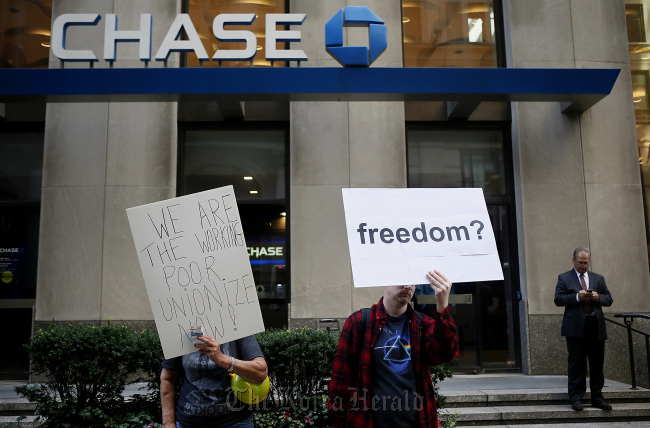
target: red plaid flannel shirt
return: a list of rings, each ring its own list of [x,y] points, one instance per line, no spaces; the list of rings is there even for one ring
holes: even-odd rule
[[[372,351],[380,329],[385,325],[387,318],[382,299],[377,304],[372,306],[364,337],[361,311],[357,311],[349,317],[344,325],[336,353],[330,385],[328,405],[330,421],[333,428],[344,427],[373,427],[373,418],[370,410],[372,397],[371,384],[371,371]],[[407,308],[410,325],[411,345],[411,357],[417,385],[417,393],[425,399],[419,414],[420,428],[431,427],[438,427],[437,411],[431,376],[428,366],[449,362],[457,357],[459,350],[458,330],[448,307],[441,313],[435,312],[434,318],[423,315],[421,326],[410,305]]]

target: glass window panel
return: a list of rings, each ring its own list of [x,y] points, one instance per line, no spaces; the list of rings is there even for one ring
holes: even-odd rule
[[[467,1],[463,0],[402,0],[404,59],[404,66],[409,67],[497,67],[495,40],[494,9],[492,0]]]
[[[40,201],[41,195],[43,159],[43,149],[44,133],[36,133],[18,132],[14,133],[7,132],[0,134],[0,201]]]
[[[187,130],[185,136],[185,164],[184,189],[187,194],[233,184],[238,202],[257,202],[273,200],[285,200],[284,165],[285,132],[280,130],[242,130],[232,131],[210,130]]]
[[[3,351],[0,355],[0,379],[5,380],[29,379],[29,357],[24,345],[29,341],[32,336],[32,324],[33,312],[31,308],[3,308],[0,312],[0,324],[11,327],[5,329],[6,334],[3,334]]]
[[[48,68],[51,28],[52,0],[5,0],[0,3],[0,68]]]
[[[233,185],[237,200],[262,313],[266,328],[281,328],[287,326],[287,303],[289,299],[287,267],[285,177],[285,154],[286,134],[284,130],[187,130],[185,134],[183,175],[182,180],[185,195],[228,185]]]
[[[408,153],[409,187],[446,187],[457,188],[476,187],[483,188],[485,196],[506,196],[506,190],[502,142],[502,133],[498,131],[465,131],[445,130],[441,131],[423,130],[409,130],[407,138],[408,142]]]
[[[625,9],[628,39],[629,43],[637,43],[646,41],[643,11],[643,4],[626,4]]]
[[[646,222],[646,235],[648,243],[650,242],[650,115],[648,96],[648,76],[650,68],[650,44],[646,42],[648,38],[645,23],[645,16],[650,10],[650,0],[626,0],[625,9],[631,70],[632,85],[632,93],[635,113],[639,161],[644,192],[644,199]],[[650,251],[650,244],[647,249]]]
[[[637,123],[649,123],[650,121],[648,103],[648,70],[642,71],[638,70],[636,71],[632,71],[632,81],[633,99],[636,119]]]
[[[190,0],[188,12],[194,24],[205,49],[210,57],[218,50],[222,49],[229,50],[240,50],[245,48],[245,42],[219,41],[214,35],[212,29],[212,22],[217,15],[224,13],[232,14],[237,13],[255,13],[256,17],[251,25],[226,25],[224,30],[251,31],[257,36],[257,53],[253,60],[253,67],[268,67],[272,64],[266,60],[265,45],[265,15],[271,13],[285,13],[285,0],[257,0],[253,1],[231,0]],[[218,61],[204,61],[201,65],[195,53],[188,53],[187,58],[187,67],[216,67],[221,66],[226,67],[250,67],[250,61],[223,61],[220,66]],[[279,67],[284,66],[285,62],[274,62],[273,66]],[[277,49],[285,49],[283,42],[277,42]]]
[[[36,292],[36,281],[40,215],[38,206],[26,206],[14,205],[8,206],[0,204],[0,264],[0,271],[3,275],[0,290],[0,300],[7,299],[34,299]]]

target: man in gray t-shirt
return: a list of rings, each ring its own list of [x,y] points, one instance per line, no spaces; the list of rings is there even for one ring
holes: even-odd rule
[[[252,415],[247,406],[230,397],[230,374],[234,373],[253,383],[262,383],[267,375],[267,366],[260,348],[254,336],[250,336],[221,345],[213,338],[204,336],[199,339],[206,345],[196,345],[197,352],[162,361],[161,386],[161,401],[163,413],[163,428],[188,428],[226,425],[249,420],[252,427]],[[176,385],[182,381],[177,402],[175,402]]]

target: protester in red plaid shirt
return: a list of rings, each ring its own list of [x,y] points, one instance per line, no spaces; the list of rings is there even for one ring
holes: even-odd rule
[[[416,313],[409,304],[416,286],[410,285],[384,287],[384,297],[371,307],[366,324],[361,310],[353,313],[347,320],[342,331],[334,362],[328,400],[329,416],[333,427],[391,427],[438,427],[438,420],[433,387],[428,366],[449,362],[457,357],[459,346],[457,329],[448,302],[452,283],[438,271],[428,272],[427,277],[435,293],[437,310],[432,317]]]

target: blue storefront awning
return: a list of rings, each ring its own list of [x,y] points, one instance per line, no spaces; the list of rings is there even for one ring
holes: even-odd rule
[[[524,69],[502,68],[337,68],[294,67],[260,68],[166,68],[0,69],[0,102],[38,102],[219,101],[285,100],[292,101],[445,101],[462,116],[482,102],[487,101],[560,102],[564,112],[583,112],[610,93],[619,74],[620,69]]]

